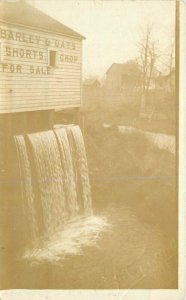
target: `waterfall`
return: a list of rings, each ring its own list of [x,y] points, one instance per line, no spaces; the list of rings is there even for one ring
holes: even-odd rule
[[[15,136],[15,140],[21,176],[22,203],[24,208],[25,220],[25,226],[29,231],[28,235],[32,242],[31,247],[27,245],[23,257],[29,261],[50,261],[54,262],[59,261],[68,255],[72,255],[80,254],[83,246],[94,246],[99,237],[101,232],[107,225],[106,218],[99,216],[93,216],[92,211],[92,204],[87,162],[85,147],[83,137],[80,128],[74,125],[67,125],[62,127],[47,131],[28,134],[24,136]]]
[[[59,146],[60,153],[61,157],[62,166],[64,174],[64,183],[66,202],[66,209],[68,212],[68,216],[72,217],[76,216],[79,211],[79,207],[77,201],[76,179],[74,172],[73,163],[68,137],[65,129],[63,128],[59,128],[61,129],[55,129],[55,133]]]
[[[25,137],[16,135],[15,140],[20,168],[21,178],[21,186],[24,210],[28,218],[28,223],[31,227],[32,235],[34,239],[54,234],[60,229],[69,221],[81,215],[91,215],[91,197],[89,180],[86,153],[83,139],[81,131],[78,126],[68,126],[48,131],[28,134]]]
[[[76,126],[70,126],[66,129],[70,137],[69,139],[71,140],[72,156],[73,157],[75,158],[74,167],[76,171],[76,181],[79,181],[81,190],[79,198],[82,198],[82,204],[84,212],[86,215],[90,215],[92,211],[91,202],[90,186],[89,179],[87,161],[84,142],[82,134],[80,128]]]
[[[55,135],[53,131],[47,131],[38,133],[28,134],[27,136],[30,147],[35,172],[35,176],[37,192],[37,197],[36,201],[39,201],[42,209],[43,219],[43,230],[45,235],[50,235],[54,233],[56,229],[63,225],[67,219],[66,202],[64,191],[64,177],[58,144]]]
[[[38,235],[38,228],[36,220],[36,214],[34,202],[34,193],[32,185],[31,169],[29,160],[25,141],[23,136],[17,136],[15,137],[15,141],[17,152],[20,171],[20,176],[21,188],[23,204],[22,209],[23,207],[24,214],[27,219],[27,224],[29,227],[29,233],[32,241],[35,242]]]

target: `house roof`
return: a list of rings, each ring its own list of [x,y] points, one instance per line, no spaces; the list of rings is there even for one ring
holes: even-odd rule
[[[13,2],[11,3],[5,2],[1,3],[0,4],[0,21],[2,21],[10,23],[15,25],[28,26],[34,28],[38,30],[44,30],[44,31],[56,33],[74,37],[80,39],[84,39],[84,37],[78,33],[68,27],[37,9],[31,5],[27,3],[23,2]]]
[[[118,63],[113,63],[106,72],[107,75],[108,73],[113,71],[117,71],[123,74],[127,74],[127,73],[131,74],[132,73],[136,73],[134,74],[138,73],[140,74],[141,72],[138,67],[137,63],[126,63],[122,64]]]

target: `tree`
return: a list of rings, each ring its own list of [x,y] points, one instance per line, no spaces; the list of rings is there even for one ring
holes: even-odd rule
[[[154,40],[153,35],[153,26],[149,24],[141,31],[141,34],[140,39],[137,45],[138,49],[139,56],[138,57],[138,63],[141,69],[142,75],[142,94],[140,112],[144,113],[146,109],[146,99],[152,82],[152,78],[154,77],[156,70],[156,66],[157,60],[159,56],[159,52],[157,48],[157,42]]]
[[[162,56],[161,64],[163,67],[165,72],[169,77],[169,88],[171,93],[173,93],[175,89],[175,84],[173,80],[174,76],[173,73],[175,70],[175,46],[174,39],[165,50],[163,55]]]

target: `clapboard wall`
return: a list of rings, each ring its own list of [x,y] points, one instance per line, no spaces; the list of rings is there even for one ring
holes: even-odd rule
[[[82,48],[82,40],[80,39],[50,32],[51,33],[26,27],[8,24],[0,21],[0,113],[6,113],[30,111],[68,108],[81,106]],[[50,51],[55,51],[56,59],[56,66],[50,66]]]

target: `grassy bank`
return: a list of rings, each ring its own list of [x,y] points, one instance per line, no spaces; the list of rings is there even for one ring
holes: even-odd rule
[[[133,126],[139,129],[152,132],[168,134],[174,135],[176,132],[176,127],[175,120],[171,119],[166,116],[163,118],[151,118],[149,114],[149,118],[139,118],[140,105],[139,98],[137,102],[127,103],[115,103],[113,98],[113,101],[109,103],[103,101],[99,103],[93,101],[91,105],[86,106],[84,109],[85,121],[89,124],[95,124],[100,125],[105,123],[114,126],[122,125]]]
[[[168,152],[159,149],[149,142],[143,134],[133,133],[122,135],[116,129],[112,128],[105,129],[100,126],[92,126],[87,124],[85,136],[90,172],[91,183],[93,195],[94,206],[99,209],[104,207],[110,203],[124,202],[133,207],[143,222],[145,222],[159,226],[171,234],[177,232],[177,211],[176,176],[175,157]]]

